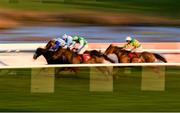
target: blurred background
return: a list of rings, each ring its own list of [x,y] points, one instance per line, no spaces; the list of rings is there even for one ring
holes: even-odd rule
[[[0,43],[11,42],[46,42],[50,39],[55,37],[59,37],[66,33],[72,35],[80,35],[86,37],[89,42],[123,42],[126,36],[129,35],[139,39],[140,41],[145,42],[175,42],[180,41],[180,1],[178,0],[0,0]]]

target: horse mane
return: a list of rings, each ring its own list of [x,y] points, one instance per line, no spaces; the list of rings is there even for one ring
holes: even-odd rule
[[[52,43],[56,43],[52,40],[50,40],[45,47],[46,49],[50,49],[52,47]]]

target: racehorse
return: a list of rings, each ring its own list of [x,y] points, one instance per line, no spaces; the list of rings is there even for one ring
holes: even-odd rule
[[[156,61],[157,60],[161,61],[166,63],[168,61],[165,58],[158,54],[154,53],[147,52],[137,53],[133,53],[129,51],[123,49],[122,47],[114,46],[111,44],[110,45],[106,50],[104,54],[106,55],[111,54],[116,54],[119,63],[144,63],[144,62],[148,63],[152,63]]]
[[[45,58],[48,64],[63,64],[67,63],[63,56],[61,57],[57,60],[53,59],[53,57],[52,57],[56,51],[52,51],[49,49],[53,48],[51,47],[55,45],[55,41],[54,40],[50,40],[45,47],[46,48],[37,48],[33,58],[36,59],[41,55],[43,55]]]
[[[65,57],[70,64],[74,64],[87,63],[104,63],[104,60],[106,60],[112,63],[114,63],[114,61],[109,58],[105,55],[101,53],[96,50],[89,51],[85,51],[84,54],[79,54],[70,50],[71,49],[65,49],[61,47],[59,47],[59,48],[55,54],[53,55],[53,59],[58,59],[62,56],[66,56]]]
[[[53,55],[57,52],[55,51],[49,51],[48,49],[44,48],[37,48],[34,54],[33,59],[36,60],[39,56],[43,55],[46,60],[48,64],[67,64],[68,63],[66,59],[65,60],[63,56],[61,57],[58,58],[60,59],[53,59]],[[72,68],[61,68],[63,69],[58,69],[57,72],[59,72],[63,70],[68,70],[72,71],[76,73],[78,71],[76,69]]]
[[[39,56],[43,55],[46,60],[48,64],[56,64],[61,63],[63,62],[59,60],[55,60],[51,57],[53,56],[55,52],[53,51],[49,51],[48,49],[42,48],[37,48],[34,54],[33,59],[36,60]]]
[[[91,52],[93,51],[88,51],[84,52],[87,54],[81,54],[83,55],[77,54],[78,53],[72,51],[69,49],[65,49],[61,47],[57,50],[57,52],[53,55],[53,59],[59,59],[59,56],[60,58],[63,54],[67,60],[70,64],[79,64],[84,63],[88,64],[101,63],[105,63],[105,59],[104,56],[98,56],[94,54],[93,53],[93,52],[97,54],[98,54],[98,51],[94,52],[96,51]],[[112,68],[104,67],[98,67],[99,70],[107,74],[107,75],[111,74],[112,70]],[[109,62],[111,62],[110,60]]]
[[[91,50],[93,51],[86,51],[83,53],[87,55],[88,53],[92,58],[99,57],[104,57],[104,59],[112,63],[113,63],[115,62],[104,54],[99,51],[95,50]],[[45,47],[47,49],[49,49],[56,43],[52,40],[50,40]],[[59,53],[59,55],[58,58],[60,55]],[[83,57],[85,57],[84,55]],[[58,53],[57,52],[57,54],[58,54]]]

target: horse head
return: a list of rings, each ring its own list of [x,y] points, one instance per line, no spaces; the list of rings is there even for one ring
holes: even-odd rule
[[[35,60],[41,55],[45,52],[46,52],[46,49],[41,48],[37,48],[33,56],[34,61]]]

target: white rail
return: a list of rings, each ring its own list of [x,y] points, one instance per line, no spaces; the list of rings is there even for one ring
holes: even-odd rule
[[[156,53],[161,53],[164,54],[162,53],[167,54],[180,54],[180,48],[179,50],[165,49],[144,49],[143,51],[151,52]],[[36,49],[20,49],[22,50],[16,49],[10,49],[6,50],[8,49],[4,50],[2,50],[1,48],[0,53],[13,52],[35,52]],[[95,49],[97,50],[101,50],[103,52],[107,49]],[[94,50],[92,49],[87,49],[90,50]]]
[[[33,68],[49,68],[64,67],[106,67],[108,66],[113,67],[111,66],[116,67],[129,67],[144,66],[178,66],[179,68],[180,64],[180,63],[118,63],[116,64],[64,64],[60,65],[62,64],[58,65],[35,65],[19,66],[0,66],[0,69],[18,69],[16,68],[20,69]]]
[[[160,53],[173,54],[180,54],[180,49],[175,49],[177,50],[171,49],[143,49],[143,51],[151,52],[156,53]],[[101,50],[103,52],[107,49],[95,49],[97,50]],[[93,49],[88,49],[91,50]]]

